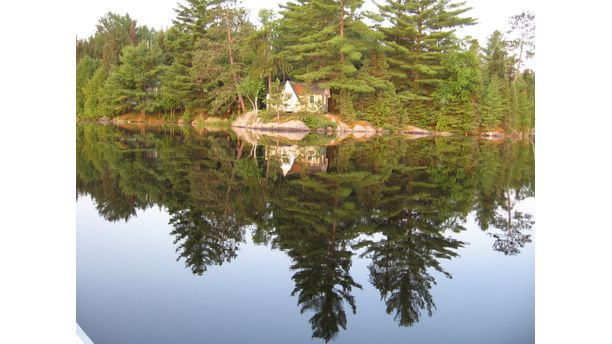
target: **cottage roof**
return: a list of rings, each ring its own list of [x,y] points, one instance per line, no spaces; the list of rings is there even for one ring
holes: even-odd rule
[[[309,87],[310,91],[309,95],[311,94],[316,95],[329,95],[329,90],[320,87],[320,84],[314,83],[310,83],[310,84],[302,82],[293,81],[289,81],[291,86],[297,95],[301,96],[306,94],[306,91]]]

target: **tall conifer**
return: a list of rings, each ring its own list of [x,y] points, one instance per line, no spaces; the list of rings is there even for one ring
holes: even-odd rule
[[[425,106],[429,105],[421,101],[430,101],[432,93],[442,81],[441,74],[443,67],[441,63],[443,55],[456,49],[454,33],[457,28],[477,23],[474,18],[461,16],[472,8],[465,7],[465,2],[454,3],[449,0],[387,0],[385,4],[379,6],[380,14],[388,21],[389,25],[381,27],[387,45],[392,48],[388,59],[393,77],[392,79],[397,92],[411,110],[411,119],[417,124],[429,126],[434,125],[434,118],[428,115]]]

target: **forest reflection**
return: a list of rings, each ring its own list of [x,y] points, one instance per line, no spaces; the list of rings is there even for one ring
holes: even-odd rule
[[[314,144],[276,141],[255,145],[224,131],[199,133],[188,129],[131,130],[93,125],[77,125],[77,195],[91,195],[101,216],[109,221],[127,221],[136,215],[136,210],[157,206],[168,208],[178,258],[196,275],[204,275],[209,267],[233,261],[249,234],[254,242],[284,251],[292,261],[294,291],[301,312],[311,314],[312,337],[329,341],[347,326],[347,312],[357,312],[353,289],[362,287],[350,274],[352,258],[357,254],[369,260],[369,281],[379,292],[388,312],[400,326],[410,326],[418,322],[422,314],[432,315],[435,305],[431,292],[437,276],[452,277],[442,266],[441,261],[455,258],[466,243],[453,238],[453,233],[462,232],[470,214],[491,238],[492,249],[506,255],[516,255],[531,239],[532,215],[516,209],[519,202],[535,195],[533,142],[525,141],[488,142],[471,138],[434,137],[413,140],[396,136],[378,136],[362,142],[348,140],[336,145],[323,146]]]

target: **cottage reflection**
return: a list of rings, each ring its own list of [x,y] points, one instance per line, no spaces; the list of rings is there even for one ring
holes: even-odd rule
[[[265,146],[265,157],[266,161],[274,160],[280,162],[280,167],[284,176],[291,174],[312,174],[320,172],[326,172],[328,167],[329,160],[326,156],[326,147],[306,146],[290,145],[292,146]]]

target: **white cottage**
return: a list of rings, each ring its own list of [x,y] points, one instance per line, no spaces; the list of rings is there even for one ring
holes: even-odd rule
[[[287,112],[296,112],[300,111],[311,112],[327,112],[328,110],[329,99],[331,95],[330,90],[321,88],[318,84],[312,83],[307,83],[291,81],[286,81],[283,91],[283,100],[282,111]],[[268,94],[266,99],[270,99],[270,94]]]

